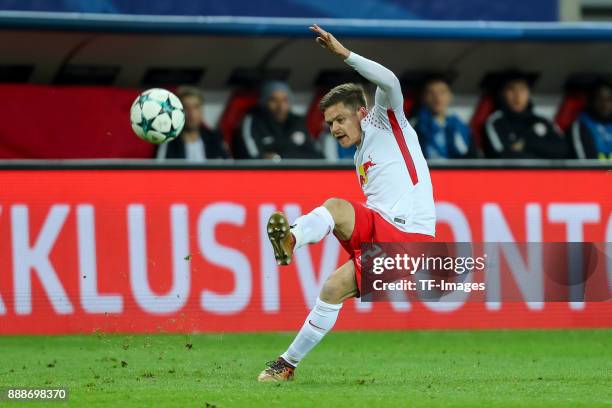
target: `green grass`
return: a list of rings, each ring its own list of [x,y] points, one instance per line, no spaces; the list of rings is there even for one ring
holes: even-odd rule
[[[261,384],[254,380],[264,363],[281,353],[294,336],[290,334],[158,335],[20,336],[0,336],[0,386],[69,387],[69,406],[168,407],[205,407],[209,404],[220,407],[268,406],[345,407],[508,407],[589,407],[612,406],[612,330],[577,330],[573,331],[430,331],[408,332],[333,332],[301,363],[293,383]],[[9,403],[21,407],[25,403]]]

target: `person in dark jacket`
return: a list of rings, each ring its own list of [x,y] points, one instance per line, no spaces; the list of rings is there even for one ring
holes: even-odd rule
[[[270,159],[274,160],[287,159],[316,159],[323,158],[313,139],[309,134],[303,117],[291,112],[290,100],[291,94],[288,84],[278,81],[271,81],[264,84],[261,93],[260,104],[250,111],[246,116],[234,136],[234,150],[236,158],[253,159]]]
[[[424,82],[422,97],[423,106],[419,109],[413,121],[414,128],[418,135],[422,150],[426,158],[430,159],[447,158],[445,159],[473,158],[479,156],[472,140],[470,129],[457,115],[447,112],[452,100],[452,92],[449,79],[442,75],[432,75]]]
[[[612,160],[612,83],[601,81],[596,84],[589,96],[589,100],[587,108],[578,118],[574,123],[571,130],[574,149],[577,158],[582,159],[589,159]]]
[[[491,158],[532,158],[551,159],[568,157],[568,145],[562,134],[552,122],[534,113],[530,93],[530,76],[517,71],[506,74],[501,83],[499,94],[498,110],[491,114],[486,122],[484,132],[486,136],[484,141],[485,155]]]
[[[180,87],[176,95],[181,99],[185,113],[185,125],[183,130],[179,136],[173,140],[159,146],[157,153],[157,160],[172,159],[184,159],[190,162],[204,162],[209,159],[222,159],[229,158],[229,153],[220,133],[210,129],[203,123],[203,104],[204,100],[202,92],[199,89],[190,87]]]

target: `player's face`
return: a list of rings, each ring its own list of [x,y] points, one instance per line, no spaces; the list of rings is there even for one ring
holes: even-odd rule
[[[331,133],[342,147],[349,147],[356,144],[359,144],[361,140],[361,131],[362,133],[360,122],[365,115],[365,109],[355,110],[340,102],[325,109],[324,114],[325,121],[330,128]]]
[[[197,130],[201,125],[203,121],[202,102],[197,96],[186,96],[181,99],[185,113],[185,130]]]
[[[528,85],[526,81],[522,80],[510,81],[504,88],[503,91],[503,98],[506,104],[511,111],[519,113],[524,111],[527,107],[529,103],[530,95],[530,90]]]
[[[289,97],[287,93],[281,90],[272,93],[269,98],[266,104],[268,109],[277,123],[284,123],[286,120],[290,110]]]
[[[432,81],[426,87],[424,93],[424,103],[434,115],[441,115],[445,114],[452,99],[452,94],[449,86],[443,81]]]

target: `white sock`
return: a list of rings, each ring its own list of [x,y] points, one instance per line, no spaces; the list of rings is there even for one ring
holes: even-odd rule
[[[327,208],[321,206],[314,209],[309,213],[297,218],[291,231],[295,238],[295,250],[307,244],[319,242],[333,230],[335,226],[335,223],[331,214]]]
[[[291,365],[296,366],[315,345],[319,343],[326,334],[331,330],[337,319],[342,304],[332,304],[326,303],[317,298],[316,303],[314,307],[309,314],[304,324],[296,337],[285,353],[280,356]]]

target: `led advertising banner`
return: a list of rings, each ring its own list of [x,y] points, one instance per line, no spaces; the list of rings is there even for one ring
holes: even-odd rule
[[[363,201],[354,170],[7,170],[0,172],[0,334],[22,333],[135,332],[199,332],[295,330],[301,325],[327,275],[349,258],[331,234],[321,243],[297,250],[292,266],[277,267],[265,228],[270,213],[281,209],[292,220],[332,197]],[[608,296],[612,284],[610,258],[600,257],[596,275],[600,290],[586,299],[558,296],[533,300],[522,288],[532,282],[551,280],[541,275],[551,268],[538,268],[537,262],[547,262],[550,257],[532,258],[518,243],[591,242],[598,249],[612,241],[612,176],[606,170],[433,170],[432,175],[437,213],[437,242],[505,243],[498,251],[509,254],[516,242],[523,271],[515,263],[512,274],[498,281],[500,293],[512,290],[512,297],[501,296],[491,301],[478,301],[479,291],[466,292],[453,301],[423,301],[416,298],[372,302],[346,301],[336,328],[367,330],[433,328],[612,327],[612,305]]]

